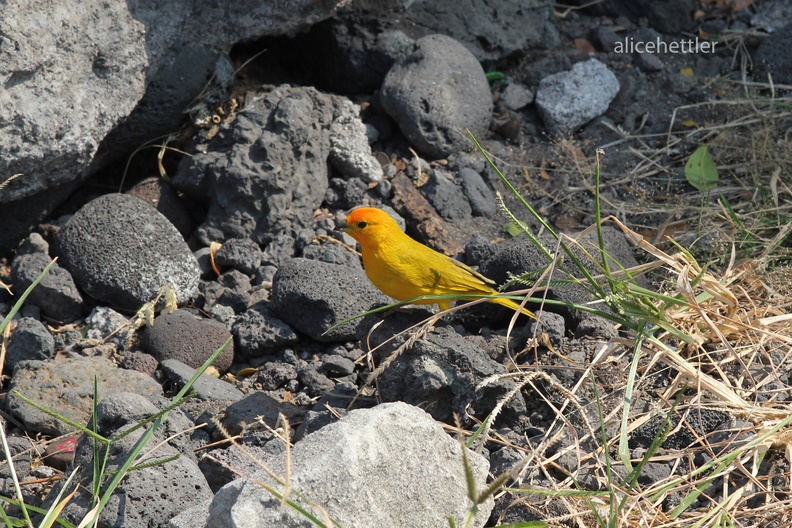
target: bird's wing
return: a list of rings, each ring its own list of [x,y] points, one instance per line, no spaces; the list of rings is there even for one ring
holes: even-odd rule
[[[493,281],[487,278],[466,265],[445,255],[430,250],[435,258],[423,258],[419,255],[411,255],[424,264],[425,269],[424,278],[425,286],[432,289],[441,290],[447,293],[492,293],[496,285]]]

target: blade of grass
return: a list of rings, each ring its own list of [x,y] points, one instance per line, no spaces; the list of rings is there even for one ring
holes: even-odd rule
[[[33,290],[40,282],[56,262],[58,258],[55,258],[46,266],[42,272],[25,291],[15,303],[0,325],[0,334],[11,321],[17,313],[26,299]]]
[[[102,511],[111,497],[117,487],[133,465],[137,457],[154,434],[163,423],[168,413],[164,413],[156,419],[151,427],[140,437],[131,450],[127,459],[118,470],[111,482],[107,486],[102,495],[97,507],[93,512],[93,517]],[[177,394],[172,401],[176,402],[181,402],[197,380],[231,342],[233,338],[228,338],[218,349],[214,351],[204,363]],[[93,522],[94,518],[90,518],[89,522]]]
[[[24,500],[13,461],[13,457],[10,450],[5,432],[5,424],[0,422],[0,440],[2,443],[2,448],[8,465],[17,499],[17,503],[21,510],[27,526],[31,528],[33,526]]]

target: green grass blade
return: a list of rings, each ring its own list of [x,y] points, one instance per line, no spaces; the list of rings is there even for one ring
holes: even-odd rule
[[[117,487],[133,465],[138,456],[145,446],[162,424],[167,416],[167,412],[155,420],[153,424],[138,440],[131,450],[127,459],[117,471],[112,480],[108,485],[102,494],[99,504],[98,512],[102,511],[113,494]],[[214,351],[174,398],[175,403],[183,400],[194,384],[203,373],[217,358],[231,342],[233,338],[228,338],[218,349]]]
[[[17,313],[29,295],[40,282],[57,260],[57,258],[51,261],[44,269],[42,272],[18,299],[0,324],[0,334],[5,329]]]

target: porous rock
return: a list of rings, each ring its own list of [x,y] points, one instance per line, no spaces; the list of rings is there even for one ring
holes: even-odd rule
[[[182,511],[209,499],[212,495],[211,489],[196,463],[188,457],[179,456],[179,451],[167,444],[159,443],[156,436],[148,444],[150,449],[156,441],[160,445],[148,457],[138,460],[139,464],[151,463],[171,459],[162,463],[141,467],[129,472],[120,483],[105,506],[100,512],[98,526],[119,526],[134,528],[148,528],[152,526],[162,526]],[[129,457],[134,446],[146,429],[138,429],[113,443],[105,469],[109,472],[118,470]],[[79,488],[62,512],[63,517],[74,525],[78,524],[93,506],[91,489],[83,486]],[[78,443],[74,464],[78,469],[78,481],[90,482],[92,478],[94,449],[93,441],[84,435]],[[132,428],[131,424],[120,427],[115,433],[122,433]],[[60,489],[60,485],[54,488],[50,495],[50,501]],[[99,456],[105,455],[100,448]]]
[[[378,304],[386,304],[393,302],[373,286],[362,270],[330,264],[315,260],[297,258],[291,260],[281,267],[273,279],[270,308],[281,319],[294,328],[316,340],[324,342],[343,341],[354,339],[360,319],[332,328],[336,324],[368,310]]]
[[[274,352],[281,348],[296,344],[299,338],[291,327],[273,314],[267,307],[267,303],[261,302],[252,306],[246,311],[235,319],[230,330],[235,338],[239,353],[244,357],[256,357]]]
[[[55,251],[81,288],[92,297],[125,311],[133,311],[155,298],[164,285],[173,289],[178,303],[184,303],[193,296],[197,288],[200,273],[196,259],[174,226],[161,214],[141,200],[122,194],[108,194],[95,199],[81,208],[62,228],[55,240]]]
[[[200,318],[185,310],[178,310],[173,312],[161,315],[154,320],[154,324],[147,326],[143,334],[143,343],[146,351],[159,360],[176,359],[195,369],[201,367],[208,357],[228,339],[232,336],[224,324],[212,319]],[[213,364],[221,372],[227,371],[234,359],[234,348],[232,340],[224,349]]]
[[[4,153],[0,168],[3,179],[14,174],[23,174],[3,190],[0,202],[8,202],[0,210],[0,252],[12,248],[27,231],[66,198],[84,178],[152,139],[180,128],[186,111],[196,121],[210,119],[216,108],[229,97],[234,84],[234,68],[227,54],[236,43],[269,35],[290,35],[332,15],[340,7],[336,0],[299,0],[286,4],[242,0],[228,6],[202,1],[187,4],[143,0],[136,2],[89,0],[74,6],[36,0],[32,2],[4,2],[0,7],[0,81],[5,86],[0,99],[7,111],[0,123],[0,148]]]
[[[407,139],[420,151],[433,158],[443,158],[459,150],[471,150],[473,145],[466,133],[468,129],[475,137],[481,137],[488,131],[492,106],[492,98],[487,80],[482,67],[473,55],[463,45],[451,38],[443,35],[430,35],[417,40],[410,54],[397,61],[388,73],[381,89],[380,100],[385,111],[396,120]]]
[[[5,154],[0,162],[0,174],[5,176],[21,173],[0,195],[0,202],[16,201],[71,180],[89,163],[104,136],[132,110],[144,92],[144,80],[147,63],[143,26],[129,11],[128,3],[120,0],[80,2],[78,10],[63,4],[53,4],[45,0],[32,0],[28,2],[3,2],[0,6],[0,80],[5,88],[0,93],[0,104],[6,111],[0,124],[0,148]],[[29,18],[35,12],[35,23]]]
[[[507,379],[499,380],[479,389],[477,387],[481,380],[497,374],[506,374],[506,368],[489,358],[483,351],[448,327],[441,327],[401,352],[380,375],[377,382],[381,397],[386,401],[403,401],[425,408],[437,420],[453,422],[455,415],[462,417],[469,413],[483,419],[514,386],[514,382]],[[375,353],[378,364],[385,360],[406,338],[401,334],[387,344],[382,343],[407,326],[402,319],[416,316],[393,315],[370,333],[366,332],[368,342],[372,347],[383,344]],[[525,402],[518,392],[507,401],[500,418],[506,423],[518,421],[526,414]],[[367,326],[371,327],[372,318],[367,318]]]
[[[208,199],[210,203],[208,214],[197,231],[198,237],[206,244],[231,238],[249,237],[263,247],[278,235],[292,236],[312,224],[314,211],[321,203],[328,185],[328,159],[342,173],[376,179],[376,162],[366,161],[371,154],[365,138],[365,130],[359,120],[357,107],[343,97],[322,94],[313,88],[292,87],[284,85],[276,88],[261,98],[249,101],[244,109],[206,144],[197,146],[193,156],[184,157],[173,183],[183,191]],[[343,144],[344,136],[356,140],[351,144]]]

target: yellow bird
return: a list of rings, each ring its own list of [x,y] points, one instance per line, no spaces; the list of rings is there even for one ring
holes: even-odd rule
[[[396,221],[384,211],[376,208],[362,207],[351,211],[346,219],[347,227],[340,229],[356,239],[362,249],[362,257],[366,273],[371,282],[382,292],[398,301],[402,301],[426,295],[453,295],[461,297],[471,295],[499,295],[494,282],[467,266],[412,239],[402,231]],[[494,297],[487,301],[499,304],[534,318],[534,314],[508,298]],[[450,308],[451,300],[421,300],[415,304],[437,304],[442,311]]]

